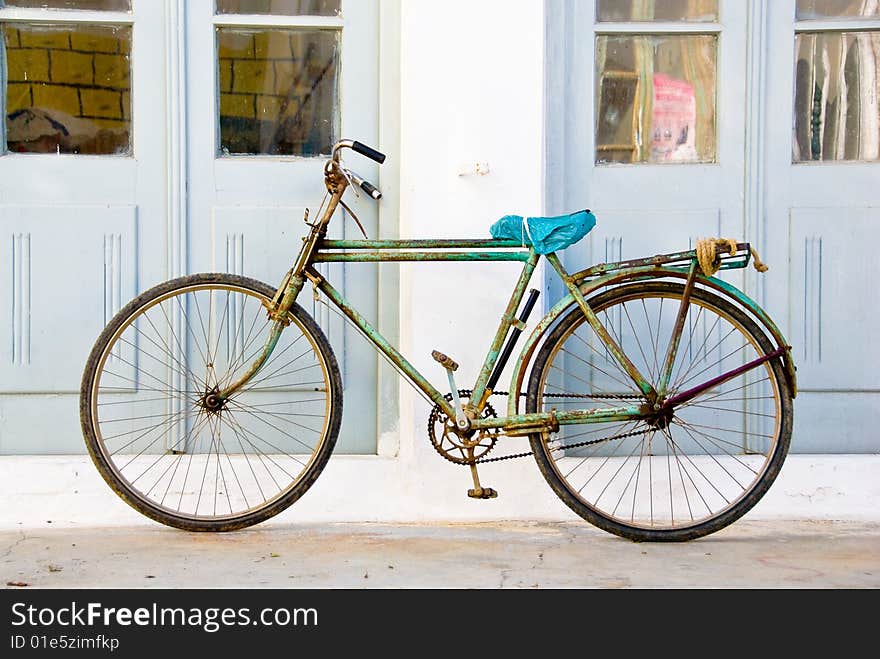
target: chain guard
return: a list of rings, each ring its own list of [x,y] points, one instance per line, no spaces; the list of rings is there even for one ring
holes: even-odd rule
[[[494,447],[499,437],[503,434],[501,429],[484,430],[479,434],[476,442],[463,439],[458,435],[454,420],[450,420],[439,405],[434,405],[428,418],[428,435],[432,445],[442,457],[456,464],[469,465],[510,460],[534,455],[532,451],[491,458],[485,457]],[[570,398],[632,400],[642,400],[643,396],[636,394],[583,394],[561,393],[556,394],[544,393],[543,398]],[[644,429],[556,447],[552,450],[563,450],[588,446],[618,439],[647,434],[651,429]],[[498,418],[494,408],[487,402],[481,418]],[[444,430],[439,441],[436,436],[435,425],[442,423]],[[459,390],[459,398],[470,398],[472,390]],[[474,450],[472,458],[467,457],[467,450],[471,446]],[[497,391],[492,394],[498,396],[507,396],[508,392]],[[451,393],[445,395],[446,400],[452,401]],[[459,451],[461,458],[450,451]],[[520,396],[527,395],[521,392]]]
[[[479,432],[471,431],[469,436],[462,437],[458,432],[454,419],[450,419],[439,405],[435,405],[429,415],[427,425],[428,436],[434,449],[445,459],[459,465],[470,465],[475,463],[486,456],[494,447],[500,434],[499,429],[484,430]],[[496,410],[487,402],[480,418],[497,418]],[[460,399],[470,399],[471,390],[458,390]],[[451,393],[445,395],[445,399],[451,402],[453,398]],[[469,448],[473,451],[471,458]]]

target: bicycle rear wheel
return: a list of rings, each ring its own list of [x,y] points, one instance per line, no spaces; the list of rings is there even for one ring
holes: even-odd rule
[[[614,422],[562,426],[557,434],[530,436],[539,469],[556,494],[577,514],[606,531],[637,541],[682,541],[701,537],[725,527],[746,513],[765,493],[778,474],[789,448],[793,415],[792,394],[778,357],[705,392],[675,409],[671,417],[654,421]],[[596,335],[579,309],[572,309],[553,330],[538,353],[530,375],[527,402],[528,412],[621,406],[646,402],[644,397]],[[754,321],[729,301],[709,291],[694,288],[667,396],[691,389],[776,349]],[[656,389],[685,286],[669,282],[646,282],[617,287],[592,297],[588,303],[628,356]]]
[[[273,324],[262,305],[272,299],[275,289],[255,280],[228,274],[192,275],[164,283],[135,298],[114,317],[97,340],[83,374],[80,402],[81,422],[89,453],[104,479],[119,496],[143,514],[166,525],[193,531],[222,531],[240,529],[275,516],[302,496],[318,477],[336,444],[342,413],[342,384],[335,356],[322,331],[303,309],[295,304],[289,313],[290,324],[283,332],[268,362],[239,390],[224,401],[211,396],[241,377],[261,353]]]

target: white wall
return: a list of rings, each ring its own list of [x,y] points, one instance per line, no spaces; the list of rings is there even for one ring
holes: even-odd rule
[[[401,44],[401,132],[400,231],[402,237],[488,237],[490,224],[507,213],[534,215],[543,212],[544,3],[540,0],[454,0],[441,3],[402,1]],[[455,375],[459,388],[471,389],[521,269],[521,264],[449,263],[401,265],[401,341],[403,353],[444,392],[445,373],[429,356],[434,348],[451,355],[461,366]],[[407,385],[401,386],[400,468],[406,488],[405,496],[418,503],[417,516],[470,516],[517,515],[526,492],[514,482],[541,488],[539,500],[550,493],[531,461],[481,467],[482,484],[500,489],[501,498],[490,502],[469,501],[465,492],[472,484],[468,469],[447,463],[429,446],[425,422],[431,407]],[[476,163],[487,163],[490,173],[481,176],[474,171]],[[503,473],[510,478],[511,487],[503,488],[496,475]],[[507,401],[500,397],[492,402],[502,414]],[[563,512],[549,496],[549,508]],[[536,273],[533,285],[540,288],[540,273]],[[526,440],[515,440],[524,451]],[[508,389],[503,378],[498,388]]]

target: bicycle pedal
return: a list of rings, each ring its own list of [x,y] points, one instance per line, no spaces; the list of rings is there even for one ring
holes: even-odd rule
[[[482,488],[470,489],[467,492],[468,497],[478,499],[482,499],[484,500],[496,498],[498,497],[498,492],[491,488]]]
[[[458,365],[456,362],[446,355],[437,350],[433,350],[431,354],[433,359],[450,372],[454,372],[458,369]]]

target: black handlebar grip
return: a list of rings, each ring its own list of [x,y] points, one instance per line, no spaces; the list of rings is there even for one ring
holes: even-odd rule
[[[377,200],[381,199],[382,193],[374,185],[367,181],[363,181],[360,185],[364,192],[374,199]]]
[[[380,164],[384,163],[386,156],[380,152],[355,140],[352,145],[352,149],[356,152],[369,158]]]

